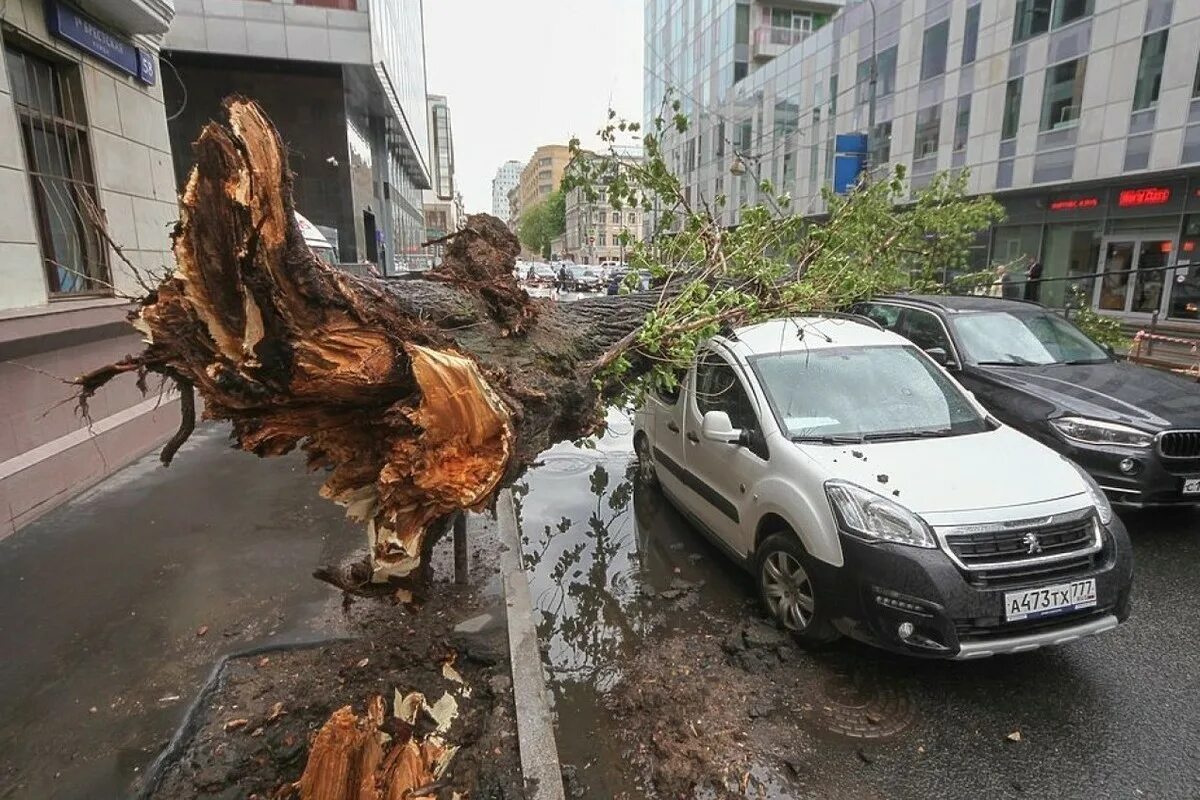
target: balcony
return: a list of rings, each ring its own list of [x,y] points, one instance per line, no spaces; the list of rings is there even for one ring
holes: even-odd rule
[[[755,29],[752,47],[752,58],[758,61],[766,61],[779,56],[788,48],[801,42],[813,33],[812,31],[788,27],[777,27],[764,25]]]

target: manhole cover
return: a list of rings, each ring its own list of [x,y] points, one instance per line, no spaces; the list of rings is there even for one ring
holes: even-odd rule
[[[908,727],[916,717],[915,706],[908,687],[893,680],[882,679],[874,669],[854,669],[833,676],[823,684],[821,703],[817,710],[823,725],[832,732],[854,738],[883,738],[895,735]]]

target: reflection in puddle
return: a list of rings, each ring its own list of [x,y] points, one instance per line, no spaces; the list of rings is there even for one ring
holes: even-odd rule
[[[621,776],[616,766],[623,761],[619,739],[601,699],[621,678],[623,665],[650,633],[693,628],[704,623],[692,607],[701,602],[706,609],[732,609],[745,603],[749,593],[740,572],[684,522],[657,491],[640,487],[635,481],[631,421],[623,412],[611,411],[606,434],[586,448],[564,443],[546,452],[512,492],[521,529],[524,561],[537,616],[537,628],[559,718],[559,745],[562,762],[575,765],[580,784],[587,787],[589,796],[643,796]]]

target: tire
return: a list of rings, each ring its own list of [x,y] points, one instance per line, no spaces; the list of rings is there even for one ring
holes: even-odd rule
[[[802,644],[810,646],[824,644],[838,638],[825,608],[821,593],[812,577],[814,564],[812,557],[807,553],[796,534],[789,530],[771,535],[761,543],[756,553],[754,574],[760,600],[770,617]]]
[[[634,443],[638,466],[637,476],[642,485],[654,487],[658,484],[656,469],[646,434],[640,432],[635,436]]]

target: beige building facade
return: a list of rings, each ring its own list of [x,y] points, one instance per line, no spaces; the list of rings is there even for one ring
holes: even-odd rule
[[[84,0],[82,8],[37,0],[11,0],[3,6],[3,56],[0,60],[0,194],[7,206],[0,216],[0,538],[155,446],[178,424],[178,406],[171,398],[143,397],[132,374],[115,380],[89,403],[90,423],[77,414],[71,387],[61,381],[140,349],[140,338],[126,322],[130,296],[142,294],[133,271],[108,243],[102,227],[139,272],[161,274],[172,262],[169,233],[177,215],[177,201],[158,63],[158,45],[175,12],[171,0]]]
[[[537,148],[522,170],[515,194],[515,203],[512,210],[516,219],[526,210],[547,199],[561,184],[563,173],[571,158],[569,147],[565,145],[544,145]]]

